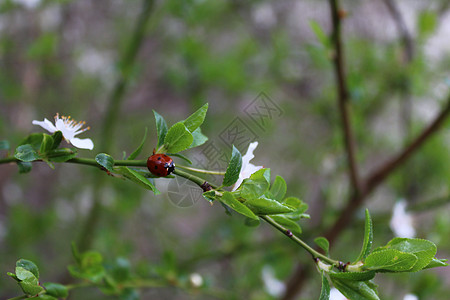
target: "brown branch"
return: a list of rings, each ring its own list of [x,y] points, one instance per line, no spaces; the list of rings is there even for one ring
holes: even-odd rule
[[[360,186],[358,173],[355,156],[355,143],[350,124],[350,120],[348,104],[349,100],[349,94],[346,80],[344,56],[341,35],[341,22],[340,11],[338,5],[337,0],[329,0],[331,8],[331,15],[333,27],[331,37],[335,52],[333,56],[333,63],[338,95],[337,99],[338,101],[338,106],[342,124],[342,129],[344,136],[344,142],[347,158],[350,181],[353,189],[356,194],[358,194],[360,190]]]
[[[364,182],[364,188],[359,195],[354,193],[345,207],[341,212],[338,218],[327,233],[324,235],[329,241],[331,247],[343,230],[348,227],[353,219],[354,214],[363,203],[367,196],[410,157],[414,153],[434,134],[438,131],[450,114],[450,93],[449,95],[446,104],[437,116],[422,132],[419,136],[397,155],[389,160],[370,174]],[[283,300],[293,299],[300,290],[304,282],[308,278],[305,274],[304,266],[298,265],[292,276],[288,282],[286,291]]]
[[[393,171],[401,165],[431,136],[442,126],[442,124],[449,115],[450,113],[450,93],[449,95],[446,104],[438,115],[431,123],[428,127],[424,129],[422,133],[409,145],[402,151],[397,155],[375,170],[371,172],[371,173],[365,181],[366,190],[366,194],[368,194],[390,175]]]
[[[366,197],[400,166],[405,163],[407,159],[421,147],[442,125],[445,120],[450,114],[450,93],[447,102],[441,111],[428,127],[426,127],[418,137],[397,155],[370,173],[370,174],[364,182],[364,189],[360,195],[353,195],[347,205],[341,212],[339,217],[330,229],[325,236],[332,245],[341,232],[349,225],[353,217],[354,213],[361,205],[364,201]]]
[[[347,104],[349,99],[344,68],[344,64],[341,37],[341,21],[339,15],[339,11],[337,0],[329,0],[333,26],[332,38],[335,49],[335,56],[333,57],[334,69],[337,83],[338,93],[338,101],[344,135],[344,139],[348,160],[350,180],[352,184],[353,191],[347,204],[340,214],[338,218],[325,236],[329,241],[331,247],[343,230],[349,226],[353,219],[355,213],[363,203],[367,196],[401,165],[405,163],[410,156],[419,149],[421,145],[433,135],[441,126],[450,113],[450,94],[446,105],[432,123],[408,146],[403,149],[400,153],[372,172],[365,180],[359,181],[355,158],[354,141],[350,126],[350,121]],[[403,46],[405,50],[405,62],[410,62],[413,57],[413,41],[397,8],[391,0],[385,0],[396,23],[402,39]],[[301,289],[308,276],[307,275],[308,271],[303,265],[298,265],[288,281],[285,293],[281,299],[286,300],[294,299],[297,294]]]
[[[410,63],[414,56],[414,43],[413,39],[399,10],[394,0],[383,0],[388,9],[388,10],[392,17],[394,21],[402,41],[403,47],[405,51],[405,63]]]
[[[344,142],[347,159],[349,176],[353,196],[357,198],[361,196],[361,186],[355,156],[355,142],[350,123],[349,107],[349,93],[346,78],[344,57],[341,32],[341,12],[338,4],[338,0],[329,0],[332,23],[332,27],[331,40],[334,47],[333,64],[338,95],[337,96],[338,106],[342,124],[342,130],[344,137]],[[293,299],[300,290],[306,276],[306,272],[304,266],[298,265],[294,273],[288,281],[285,293],[282,298],[284,300]]]

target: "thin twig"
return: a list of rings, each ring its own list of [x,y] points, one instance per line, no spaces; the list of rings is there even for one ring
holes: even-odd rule
[[[382,0],[385,4],[395,23],[398,32],[401,38],[405,54],[405,59],[404,57],[406,63],[410,63],[412,61],[414,54],[414,43],[413,39],[399,10],[396,4],[393,0]]]
[[[450,114],[450,94],[449,94],[445,105],[441,111],[433,121],[431,122],[429,126],[424,129],[421,134],[418,135],[417,138],[398,154],[376,169],[377,170],[372,171],[365,181],[366,183],[366,194],[370,193],[373,189],[377,187],[380,183],[396,169],[402,164],[427,140],[441,127],[443,123]]]
[[[332,24],[331,42],[334,47],[333,64],[338,95],[338,106],[342,124],[342,130],[344,137],[344,143],[346,152],[349,176],[353,197],[360,197],[362,188],[359,177],[355,156],[355,143],[350,123],[349,106],[349,94],[345,72],[345,66],[341,30],[341,20],[338,0],[329,0],[330,9]],[[306,278],[303,266],[298,265],[292,276],[288,280],[286,289],[282,299],[287,300],[293,299],[302,288],[302,284]]]
[[[410,144],[403,149],[400,153],[369,174],[365,180],[358,181],[358,177],[354,155],[354,148],[353,139],[351,133],[348,112],[346,105],[348,98],[348,93],[346,89],[345,76],[343,65],[343,58],[340,31],[340,27],[339,10],[337,0],[329,0],[332,12],[333,32],[333,40],[336,53],[334,59],[334,68],[338,83],[339,107],[343,123],[343,127],[351,180],[352,184],[355,189],[346,205],[335,222],[324,236],[329,240],[331,247],[340,234],[351,222],[355,213],[359,208],[369,194],[400,166],[406,162],[408,158],[420,148],[441,126],[450,113],[450,95],[443,109],[429,126]],[[286,300],[294,299],[308,276],[306,276],[308,270],[304,266],[298,265],[288,281],[285,293],[281,299]]]
[[[331,8],[331,13],[333,28],[331,37],[335,52],[333,58],[334,71],[335,75],[338,95],[337,99],[338,101],[339,112],[341,117],[342,127],[344,138],[344,142],[347,158],[348,167],[350,180],[354,193],[359,194],[361,186],[360,185],[358,171],[355,156],[355,142],[350,123],[349,106],[349,95],[345,71],[345,65],[341,33],[341,19],[339,15],[339,9],[337,0],[329,0]]]

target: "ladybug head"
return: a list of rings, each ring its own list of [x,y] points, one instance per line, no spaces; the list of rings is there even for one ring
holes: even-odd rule
[[[170,163],[165,163],[164,167],[167,168],[167,175],[170,175],[175,169],[175,165],[172,160]]]

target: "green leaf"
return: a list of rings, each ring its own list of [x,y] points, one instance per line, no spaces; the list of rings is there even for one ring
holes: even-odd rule
[[[33,296],[44,290],[39,285],[38,279],[39,273],[36,266],[32,262],[25,260],[19,260],[16,264],[15,272],[16,278],[20,280],[19,284],[25,294]]]
[[[0,140],[0,150],[8,150],[10,149],[10,145],[8,141],[6,140]]]
[[[309,215],[304,213],[308,208],[308,205],[299,199],[295,197],[289,197],[284,199],[282,203],[288,206],[295,208],[295,211],[284,215],[294,221],[298,221],[302,218],[310,218]]]
[[[32,164],[31,162],[27,162],[17,161],[17,165],[19,170],[19,173],[24,174],[30,172],[32,168]]]
[[[242,165],[242,156],[238,149],[233,145],[232,151],[231,158],[224,176],[223,182],[223,186],[230,186],[232,185],[238,180]]]
[[[201,126],[204,121],[208,107],[208,103],[206,103],[199,109],[186,119],[183,122],[187,129],[191,132],[195,130],[200,126]]]
[[[22,281],[27,280],[32,280],[38,283],[38,279],[35,275],[35,274],[28,270],[22,267],[18,266],[16,266],[15,270],[17,278]]]
[[[186,161],[187,163],[192,164],[192,162],[189,158],[182,154],[178,153],[166,153],[167,155],[171,157],[173,156],[178,157]]]
[[[65,162],[77,156],[77,149],[75,148],[60,148],[52,150],[46,154],[49,161],[56,162]]]
[[[244,180],[239,189],[242,198],[249,200],[250,199],[258,198],[264,194],[268,190],[270,183],[270,169],[261,169],[254,173],[248,178]]]
[[[128,280],[132,278],[131,265],[128,259],[121,257],[117,257],[114,262],[110,268],[108,273],[111,274],[112,278],[117,282],[125,282]]]
[[[42,143],[41,143],[39,152],[42,154],[46,153],[51,150],[53,149],[53,140],[52,136],[49,135],[44,133]]]
[[[277,222],[287,229],[288,229],[293,233],[297,235],[301,235],[302,231],[301,226],[300,228],[299,224],[284,216],[280,215],[272,215],[274,216],[270,216],[273,220]]]
[[[255,213],[261,215],[265,215],[280,214],[292,212],[295,210],[292,207],[285,205],[275,200],[264,197],[259,197],[261,198],[257,198],[249,199],[243,203],[248,207]]]
[[[46,290],[46,294],[58,298],[64,298],[68,297],[68,289],[64,285],[56,283],[48,282],[43,284]]]
[[[30,296],[34,296],[38,294],[44,290],[44,288],[40,286],[36,278],[33,279],[29,278],[18,283],[24,293]]]
[[[287,190],[287,186],[285,181],[282,177],[277,175],[274,182],[271,187],[270,190],[271,198],[276,200],[280,202],[282,201],[285,195]]]
[[[435,31],[438,24],[438,20],[437,16],[435,12],[428,10],[427,10],[420,12],[418,21],[419,35],[420,38],[424,38],[428,36],[434,32]]]
[[[309,23],[310,26],[312,30],[316,36],[319,42],[326,48],[328,48],[330,42],[329,41],[328,35],[325,33],[321,26],[317,21],[311,20]]]
[[[234,197],[230,192],[224,192],[222,197],[220,199],[221,203],[222,202],[232,209],[241,214],[252,219],[257,220],[259,219],[250,209],[236,199]]]
[[[157,148],[160,148],[164,143],[165,138],[168,131],[168,127],[167,124],[162,116],[158,114],[154,109],[153,111],[154,115],[156,124],[157,134],[158,140],[157,144]]]
[[[343,295],[349,299],[356,300],[379,300],[376,289],[376,285],[369,281],[363,281],[345,280],[337,278],[334,278],[330,276],[330,278],[333,284]]]
[[[344,280],[363,281],[367,281],[373,279],[375,276],[376,272],[374,271],[365,271],[361,272],[332,272],[328,273],[331,279],[332,278]]]
[[[110,155],[103,153],[99,153],[101,154],[96,155],[95,159],[98,164],[103,167],[110,172],[113,171],[114,164],[114,160]]]
[[[18,147],[17,147],[15,152],[14,157],[21,161],[28,162],[35,161],[41,159],[41,158],[35,149],[29,144],[25,144]]]
[[[319,300],[329,300],[330,298],[330,286],[328,280],[322,270],[321,274],[322,280],[322,286],[320,295]]]
[[[448,266],[450,265],[446,263],[447,261],[447,259],[441,259],[433,258],[431,262],[421,270],[428,269],[438,267],[443,267]]]
[[[68,269],[71,275],[75,277],[89,280],[98,283],[102,281],[104,277],[105,272],[104,268],[102,264],[103,259],[102,255],[98,252],[94,251],[87,251],[79,255],[79,262],[78,266],[70,265]]]
[[[54,132],[52,136],[53,142],[52,150],[58,148],[62,140],[63,136],[61,131],[57,131],[55,132]]]
[[[362,269],[371,270],[375,270],[381,272],[403,272],[411,270],[418,260],[417,256],[413,254],[402,252],[398,250],[394,249],[387,249],[370,253],[366,258]]]
[[[164,148],[166,152],[175,153],[180,152],[187,149],[191,145],[193,141],[193,137],[190,131],[186,127],[183,123],[180,122],[173,125],[168,131],[164,141]]]
[[[188,149],[193,148],[203,145],[208,139],[209,138],[202,134],[200,127],[194,131],[192,132],[193,140],[192,144],[188,147],[190,148]]]
[[[213,190],[205,192],[202,195],[203,197],[211,203],[219,197],[216,196],[216,192]]]
[[[365,231],[363,245],[360,253],[356,261],[360,261],[365,259],[370,252],[371,250],[373,238],[373,226],[371,218],[368,209],[366,209],[365,212]]]
[[[135,151],[133,151],[127,159],[128,160],[132,160],[136,158],[141,152],[145,143],[147,135],[147,128],[145,128],[145,130],[143,138],[140,145],[138,147]]]
[[[314,242],[323,250],[324,250],[326,256],[328,256],[329,250],[329,241],[324,237],[318,237],[314,239]]]
[[[159,190],[146,178],[138,172],[127,167],[119,167],[115,168],[115,171],[121,174],[131,181],[141,186],[142,187],[147,189],[153,191],[155,195],[156,195],[160,194]]]
[[[32,147],[36,152],[39,151],[41,143],[42,143],[44,133],[33,133],[28,136],[23,140],[19,143],[19,146],[28,144],[32,146]]]
[[[7,275],[11,277],[17,281],[21,281],[20,280],[15,274],[11,272],[7,272]]]
[[[81,265],[81,254],[79,252],[75,242],[72,241],[71,244],[71,251],[73,256],[75,260],[78,265]]]
[[[394,238],[385,246],[377,249],[393,249],[401,251],[407,253],[414,254],[418,259],[417,263],[414,266],[409,272],[415,272],[420,270],[427,266],[433,259],[437,252],[437,248],[435,244],[430,241],[422,239],[414,238],[416,239],[402,238]]]
[[[102,265],[103,259],[102,254],[96,251],[86,251],[81,254],[81,268],[84,270],[91,269],[89,268],[100,266]]]
[[[245,217],[245,222],[243,223],[247,226],[252,227],[256,227],[260,225],[260,220],[258,219],[259,220],[252,219],[247,217],[246,219]]]
[[[16,267],[21,267],[33,273],[36,278],[39,279],[39,270],[35,263],[32,262],[32,261],[24,259],[21,259],[16,262]]]

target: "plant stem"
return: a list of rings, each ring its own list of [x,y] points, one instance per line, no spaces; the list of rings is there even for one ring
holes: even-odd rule
[[[5,157],[7,158],[0,159],[0,164],[4,164],[14,162],[15,162],[18,160],[14,157]]]
[[[311,254],[314,259],[317,258],[321,259],[321,260],[333,265],[338,265],[340,261],[334,260],[320,253],[311,247],[298,237],[293,234],[287,229],[274,220],[268,216],[260,216],[260,218],[264,220],[271,225],[277,229],[281,232],[289,237],[295,242]]]
[[[344,144],[347,158],[348,169],[350,182],[354,193],[359,194],[361,189],[360,181],[356,159],[355,141],[351,126],[351,120],[349,106],[350,94],[348,88],[345,67],[345,61],[341,31],[341,18],[339,15],[339,9],[340,11],[338,0],[328,0],[331,8],[332,28],[331,40],[333,44],[335,53],[333,57],[333,63],[336,83],[337,93],[338,107],[341,119]]]
[[[206,174],[217,175],[225,175],[225,172],[221,171],[217,171],[209,170],[199,169],[185,166],[177,164],[176,167],[179,168],[187,170],[194,172]]]
[[[289,237],[298,244],[311,254],[314,258],[318,258],[325,262],[329,263],[333,265],[338,265],[339,261],[330,258],[322,254],[311,247],[302,240],[296,236],[290,231],[274,220],[268,216],[259,216],[264,220],[271,225]],[[181,176],[195,183],[201,187],[204,184],[205,180],[199,177],[190,174],[180,170],[174,170],[174,174]]]
[[[338,261],[331,259],[315,250],[299,238],[291,233],[284,227],[268,216],[259,216],[264,220],[271,225],[280,231],[285,234],[290,233],[288,236],[295,242],[298,244],[311,254],[314,258],[318,258],[325,262],[335,265],[339,263]],[[178,169],[173,170],[173,174],[180,176],[189,180],[193,182],[199,186],[199,187],[203,188],[206,181],[205,179]],[[115,166],[131,166],[146,167],[146,160],[116,160],[114,163]],[[66,162],[73,163],[97,167],[99,167],[98,163],[94,159],[84,158],[74,158]],[[17,161],[17,159],[13,157],[8,157],[0,160],[0,164],[4,163]],[[209,183],[212,188],[217,189],[218,187],[214,185]],[[76,284],[72,288],[78,287]],[[187,169],[192,169],[190,168],[184,167]]]
[[[181,170],[175,169],[173,172],[174,174],[185,178],[195,183],[200,187],[203,188],[203,186],[206,181],[205,179],[199,177],[183,171]],[[218,187],[210,183],[211,187],[215,189]]]
[[[145,167],[147,166],[146,162],[148,162],[145,160],[115,160],[114,162],[114,166],[130,166]],[[99,164],[94,160],[96,159],[82,158],[74,158],[66,162],[73,163],[82,164],[94,166],[99,167]]]
[[[16,300],[25,299],[29,297],[26,295],[21,295],[23,296],[12,297],[14,298],[10,298],[7,300]]]

